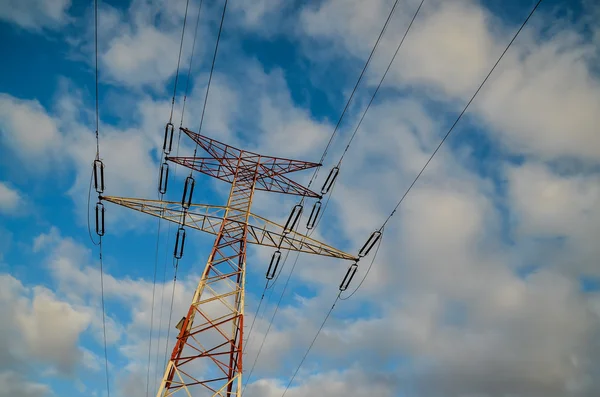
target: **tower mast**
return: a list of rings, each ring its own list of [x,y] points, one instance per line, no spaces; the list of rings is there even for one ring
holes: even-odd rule
[[[283,174],[319,166],[315,163],[266,156],[232,147],[186,129],[180,129],[209,154],[209,158],[191,157],[172,157],[167,160],[231,183],[230,192],[226,207],[192,204],[185,206],[185,196],[182,203],[164,201],[111,197],[102,197],[107,201],[178,223],[181,231],[186,226],[216,235],[212,249],[188,311],[177,326],[179,333],[156,397],[179,396],[240,396],[242,389],[246,248],[248,243],[321,255],[350,260],[357,258],[294,231],[290,223],[295,221],[292,214],[286,225],[282,226],[250,213],[254,190],[261,190],[312,197],[320,196],[288,178]]]

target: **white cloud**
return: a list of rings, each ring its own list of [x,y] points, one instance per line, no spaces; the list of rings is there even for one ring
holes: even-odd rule
[[[61,374],[72,375],[81,361],[82,351],[78,349],[78,338],[90,323],[90,315],[83,310],[57,298],[55,294],[44,287],[26,287],[18,280],[11,276],[4,274],[0,276],[1,291],[3,325],[0,329],[2,333],[2,339],[7,343],[2,343],[0,355],[3,361],[2,366],[13,370],[30,367],[33,362],[42,363]],[[11,364],[3,360],[10,360]]]
[[[5,94],[0,94],[0,136],[2,143],[11,149],[11,155],[18,159],[20,166],[19,170],[38,177],[51,174],[56,180],[64,177],[66,169],[75,169],[75,180],[68,193],[73,197],[81,223],[85,225],[85,220],[88,190],[96,147],[93,131],[86,125],[85,114],[81,116],[83,105],[75,89],[69,94],[65,92],[57,96],[55,111],[45,109],[36,101],[24,101]],[[139,125],[129,129],[120,129],[107,125],[101,125],[100,130],[101,144],[100,149],[101,157],[105,164],[106,195],[153,197],[156,191],[156,178],[158,166],[153,158],[153,150],[159,145],[160,133],[154,133],[161,129],[145,130]],[[108,225],[114,225],[120,216],[108,217]]]
[[[109,45],[107,50],[102,56],[102,61],[107,73],[117,79],[120,83],[134,86],[145,83],[157,81],[164,81],[174,73],[174,58],[167,55],[174,55],[173,50],[179,47],[175,36],[168,36],[153,27],[148,27],[140,27],[134,36],[126,34],[113,38]]]
[[[0,19],[11,22],[29,30],[38,31],[44,28],[55,29],[67,23],[69,19],[68,10],[71,4],[71,0],[40,1],[32,0],[9,0],[3,1],[0,5]]]
[[[99,54],[102,76],[115,84],[132,88],[152,87],[161,92],[167,92],[163,84],[175,76],[181,37],[181,31],[185,13],[185,2],[149,1],[132,1],[126,12],[105,4],[100,8],[99,19]],[[180,88],[184,86],[184,79],[188,68],[197,13],[197,4],[191,1],[188,11],[184,44],[180,67]],[[207,42],[204,38],[211,36],[206,21],[206,15],[213,11],[205,4],[203,8],[203,15],[199,28],[195,51],[196,67],[202,61]],[[93,48],[92,43],[83,43],[90,55]],[[80,40],[74,39],[74,44],[82,44]]]
[[[565,157],[578,157],[596,163],[600,158],[600,136],[597,132],[600,103],[600,81],[593,67],[597,51],[593,41],[560,21],[560,28],[544,34],[538,18],[551,19],[541,8],[511,48],[471,108],[490,130],[490,137],[503,143],[510,151],[550,159]],[[458,0],[450,2],[434,2],[424,5],[422,12],[415,22],[386,80],[388,86],[398,88],[410,87],[435,99],[450,103],[457,109],[473,92],[494,63],[516,28],[507,24],[475,1]],[[317,10],[307,7],[301,14],[304,37],[329,40],[331,48],[344,50],[361,59],[366,57],[379,30],[390,8],[384,3],[348,3],[332,0],[322,3]],[[398,42],[416,5],[412,2],[399,4],[396,16],[375,57],[368,81],[372,84],[376,83]],[[330,52],[330,59],[340,59],[340,50]],[[354,15],[343,18],[333,18],[350,12]]]
[[[42,397],[51,395],[49,387],[39,383],[24,381],[22,374],[11,371],[7,371],[0,373],[0,397]]]
[[[47,167],[54,160],[58,161],[58,156],[61,141],[59,129],[56,122],[36,100],[22,100],[3,93],[0,96],[0,135],[3,145],[11,149],[11,153],[18,157],[22,164],[23,168],[37,171]]]
[[[600,179],[597,174],[587,175],[576,174],[572,175],[562,175],[554,173],[545,165],[534,163],[527,163],[521,166],[508,168],[508,176],[511,204],[514,209],[520,237],[534,237],[556,239],[565,239],[564,246],[557,247],[554,259],[563,264],[563,270],[588,275],[598,275],[597,259],[600,254],[595,238],[600,232]],[[576,262],[568,257],[574,252],[578,253]]]
[[[519,397],[592,396],[598,395],[598,334],[600,330],[597,295],[580,291],[579,275],[597,272],[598,178],[593,172],[561,172],[527,157],[523,166],[508,166],[499,160],[498,168],[506,172],[508,193],[505,198],[496,181],[479,176],[458,152],[443,148],[386,229],[382,249],[368,280],[351,301],[339,302],[288,396],[297,397],[325,393],[331,395],[370,395]],[[326,218],[318,232],[327,240],[357,248],[382,221],[438,142],[441,125],[438,112],[424,105],[430,99],[453,104],[471,91],[506,37],[505,27],[475,2],[437,2],[425,11],[408,40],[402,68],[398,66],[390,87],[412,89],[431,97],[424,101],[393,98],[373,106],[347,158]],[[515,47],[515,53],[474,108],[492,137],[504,143],[509,150],[546,159],[569,156],[588,161],[598,155],[592,130],[597,81],[585,62],[589,49],[561,35],[542,40],[534,35]],[[265,72],[261,64],[245,60],[244,71],[231,76],[216,73],[205,125],[207,135],[268,154],[307,158],[328,139],[332,125],[314,120],[310,112],[294,103],[283,70]],[[346,264],[303,256],[263,351],[249,395],[280,395],[289,375],[316,331],[344,273]],[[99,274],[86,248],[55,230],[36,238],[33,251],[48,254],[47,262],[57,290],[31,289],[24,299],[27,314],[36,318],[22,322],[34,328],[22,333],[28,344],[40,343],[36,326],[46,321],[45,313],[62,312],[73,318],[73,329],[64,333],[72,341],[90,315],[89,332],[100,341]],[[105,293],[109,305],[118,305],[119,311],[108,310],[108,340],[122,364],[117,383],[124,395],[135,393],[144,382],[153,284],[147,280],[121,277],[105,273]],[[101,153],[105,154],[110,192],[147,196],[153,194],[156,165],[149,154],[161,142],[161,115],[168,112],[169,103],[142,98],[135,108],[141,120],[131,128],[103,126]],[[333,46],[361,57],[371,44],[364,37],[375,37],[391,3],[327,2],[302,10],[307,34],[331,39]],[[5,103],[27,115],[38,115],[66,148],[64,161],[80,170],[72,196],[85,196],[95,142],[74,111],[75,99],[52,113],[35,103],[4,96]],[[543,241],[525,257],[524,240],[541,237],[564,237],[568,241],[547,265],[524,277],[514,270],[520,265],[537,266],[555,243]],[[128,65],[149,64],[160,82],[169,76],[142,47],[123,63],[112,58],[114,81],[127,77]],[[153,13],[136,3],[135,25],[115,49],[144,44],[154,33],[137,28]],[[191,275],[175,293],[174,320],[186,312],[196,279]],[[260,214],[283,216],[278,198],[260,199],[255,207]],[[69,346],[92,372],[101,368],[90,348]],[[560,81],[572,79],[573,91],[530,73],[534,68]],[[571,143],[565,143],[557,132],[570,122],[577,127]],[[269,323],[257,319],[252,338],[263,336]],[[201,109],[201,86],[190,100],[190,109]],[[405,22],[413,3],[403,5],[396,19]],[[157,293],[170,297],[170,282],[157,284]],[[257,338],[249,346],[246,369],[258,349]],[[512,116],[504,120],[490,110],[497,104]],[[164,330],[152,342],[163,352],[166,342]],[[38,153],[52,153],[53,139],[47,139]],[[545,100],[539,110],[529,105],[536,100],[539,91]],[[137,85],[151,84],[151,79],[141,71]],[[56,352],[42,350],[40,359],[48,361]],[[330,159],[336,159],[343,145],[332,148]],[[558,110],[578,103],[567,115]],[[364,259],[355,286],[369,262]],[[274,11],[269,1],[261,17]],[[256,272],[262,264],[255,261],[249,271]],[[542,107],[554,110],[543,119]],[[179,11],[171,13],[173,22],[182,16]],[[2,118],[18,126],[9,113]],[[160,305],[155,301],[155,328]],[[568,116],[573,119],[556,121],[552,118]],[[559,98],[566,91],[569,104]],[[537,136],[538,131],[548,131],[548,136]],[[249,24],[259,17],[247,15]],[[388,38],[384,50],[395,41]],[[339,136],[349,136],[345,127]]]
[[[536,39],[518,46],[505,62],[484,92],[478,107],[485,119],[496,132],[495,136],[513,152],[538,156],[544,159],[551,159],[564,157],[577,158],[595,163],[600,161],[600,135],[596,128],[600,121],[600,80],[593,70],[592,58],[597,48],[579,35],[567,31],[559,33],[549,39]]]
[[[22,199],[21,195],[17,190],[12,188],[8,185],[0,181],[0,213],[8,214],[12,214],[18,207],[22,203]]]

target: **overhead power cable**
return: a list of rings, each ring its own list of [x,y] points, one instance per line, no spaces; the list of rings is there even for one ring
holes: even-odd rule
[[[433,152],[423,166],[408,188],[405,192],[389,215],[383,223],[379,230],[382,230],[393,216],[403,201],[439,150],[450,135],[477,95],[483,87],[504,56],[534,13],[537,9],[543,0],[538,0],[537,2],[525,20],[512,38],[491,69],[465,106]]]
[[[165,154],[167,141],[167,131],[170,127],[172,135],[172,121],[174,110],[175,99],[177,94],[177,90],[182,52],[189,6],[189,0],[187,0],[184,15],[181,33],[180,44],[178,55],[171,105],[169,120],[165,128],[165,142],[163,145],[163,152],[161,155],[158,189],[159,201],[162,201],[165,193],[168,181],[168,164],[163,162]],[[150,372],[151,360],[152,342],[154,327],[154,308],[156,287],[160,237],[161,223],[161,217],[158,221],[156,242],[154,268],[151,314],[151,320],[149,336],[148,351],[147,376],[146,385],[146,396],[150,396]],[[159,347],[157,342],[157,354]],[[158,321],[162,323],[162,318]],[[160,336],[160,328],[159,333]]]
[[[221,17],[219,29],[217,37],[210,70],[209,77],[202,110],[199,128],[198,129],[198,134],[201,134],[207,103],[215,65],[217,55],[225,17],[228,0],[225,0]],[[196,157],[198,147],[198,143],[196,142],[194,153],[193,157]],[[192,175],[192,170],[190,170],[190,175]]]
[[[176,246],[173,261],[174,272],[173,279],[169,312],[169,318],[167,328],[167,340],[169,339],[174,303],[174,298],[177,282],[177,275],[179,264],[180,256],[183,252],[183,244],[184,236],[181,242],[179,254],[177,254],[178,250],[180,233],[183,227],[183,223],[187,207],[184,207],[184,211],[176,239]],[[183,101],[180,123],[181,128],[183,125],[187,98],[189,91],[190,84],[199,25],[203,2],[203,0],[200,0],[196,21],[191,55],[187,75],[186,86]],[[201,131],[213,73],[225,16],[227,4],[227,0],[225,0],[222,13],[218,35],[216,41],[208,83],[204,101],[202,114],[198,134]],[[193,186],[192,169],[190,175],[186,181],[186,187],[184,190],[184,197],[188,193],[186,201],[188,206],[191,202],[192,196],[191,190],[187,191],[188,181],[191,180]],[[164,287],[161,296],[161,318],[159,326],[162,330],[162,313],[164,305]],[[181,130],[179,130],[176,151],[176,156],[178,156],[180,146]],[[167,366],[167,361],[168,343],[165,343],[164,365]],[[166,259],[163,271],[163,282],[166,282]],[[167,233],[167,244],[168,244],[171,227],[169,223],[169,229]],[[196,156],[198,145],[196,144],[194,151],[194,156]],[[165,133],[165,148],[167,145],[167,133]],[[158,351],[157,349],[156,361],[158,364]],[[175,176],[178,170],[175,169]],[[171,140],[173,133],[171,130]]]
[[[366,70],[367,69],[376,50],[382,37],[387,29],[388,25],[395,10],[399,0],[396,0],[393,5],[383,26],[365,64],[353,89],[333,131],[320,159],[319,163],[322,164],[327,154],[331,144],[338,130],[351,103],[357,89],[361,82]],[[315,174],[317,174],[318,168],[315,170]],[[314,178],[316,176],[312,176],[311,183]],[[308,186],[310,187],[310,181]]]
[[[380,233],[379,244],[368,270],[371,269],[381,243],[381,235],[386,225],[397,210],[402,202],[432,159],[453,130],[477,95],[491,75],[506,53],[518,36],[537,9],[543,0],[538,0],[526,18],[512,38],[500,56],[464,108],[443,138],[415,179],[400,199],[398,203],[379,229],[375,233]],[[329,318],[337,302],[340,298],[341,293],[348,285],[347,283],[343,288],[340,284],[340,292],[337,296],[332,306],[320,327],[287,385],[282,395],[284,397],[291,384],[312,348],[320,333],[323,329],[326,322]],[[342,299],[349,299],[355,293],[362,284],[368,275],[368,271],[366,273],[358,287],[347,297]],[[347,272],[345,280],[349,277]],[[369,242],[368,240],[365,247]]]
[[[98,55],[98,0],[94,0],[94,26],[95,70],[95,128],[96,150],[95,159],[93,163],[92,178],[88,195],[88,232],[93,243],[98,246],[99,250],[100,283],[101,291],[101,301],[103,332],[104,355],[105,361],[106,388],[108,397],[110,397],[110,380],[109,373],[106,331],[106,312],[104,294],[103,248],[102,237],[104,234],[104,206],[101,201],[101,196],[104,191],[104,164],[100,158],[99,119],[99,78]],[[92,180],[98,196],[98,200],[95,209],[96,231],[99,238],[97,244],[93,239],[89,227],[89,209]]]
[[[191,73],[193,65],[196,44],[199,24],[200,18],[203,2],[203,0],[200,0],[195,27],[192,47],[186,82],[186,85],[183,100],[181,117],[180,122],[180,127],[183,127],[184,116],[187,98],[189,91],[190,82],[191,78]],[[181,131],[179,131],[179,136],[178,140],[177,153],[179,148],[179,139],[181,135]]]
[[[399,1],[400,0],[396,0],[389,12],[384,24],[370,53],[365,63],[349,97],[343,109],[341,114],[321,156],[319,163],[322,164],[334,139],[358,88],[377,48],[387,28]],[[296,264],[299,258],[299,253],[296,253],[296,257],[294,261],[294,265],[286,281],[286,285],[282,291],[280,298],[270,322],[267,331],[264,336],[250,373],[251,374],[262,350],[263,346],[284,294]],[[268,279],[261,295],[261,299],[256,312],[255,317],[252,323],[247,341],[249,342],[251,333],[258,313],[262,304],[266,291],[269,287],[269,281]],[[284,259],[276,279],[271,284],[272,287],[281,273],[287,261],[289,254],[289,250]],[[320,167],[317,167],[308,183],[307,187],[310,188],[317,176]],[[302,206],[306,197],[304,195],[297,205]],[[312,228],[308,235],[309,236],[313,233],[316,228]],[[303,237],[300,244],[304,241]]]
[[[359,130],[365,117],[371,106],[381,87],[407,36],[412,27],[414,22],[420,11],[425,0],[422,0],[419,5],[403,35],[378,84],[360,118],[336,166],[332,170],[336,175],[327,189],[327,180],[325,183],[323,188],[329,193],[322,210],[320,218],[315,219],[315,227],[317,226],[324,215],[334,191],[335,186],[337,181],[343,160]]]

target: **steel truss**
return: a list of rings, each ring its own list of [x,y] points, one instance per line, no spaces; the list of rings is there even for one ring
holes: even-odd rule
[[[240,396],[242,391],[244,311],[246,256],[246,248],[248,243],[355,261],[355,257],[250,212],[255,189],[311,197],[321,196],[282,175],[315,167],[320,164],[267,156],[235,148],[186,129],[180,129],[209,154],[211,158],[187,157],[170,157],[168,160],[232,184],[226,206],[191,204],[187,209],[177,202],[102,196],[103,200],[215,235],[215,241],[186,316],[178,324],[179,333],[156,396]]]

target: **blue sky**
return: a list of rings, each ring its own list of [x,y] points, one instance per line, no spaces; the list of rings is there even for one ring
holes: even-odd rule
[[[339,303],[286,396],[295,397],[316,395],[460,397],[467,396],[596,396],[600,390],[600,303],[597,235],[600,231],[600,142],[599,7],[592,1],[546,1],[539,9],[385,231],[383,247],[366,282],[352,299]],[[95,151],[94,132],[93,10],[91,2],[64,0],[44,4],[31,0],[0,4],[0,35],[4,61],[0,66],[0,309],[0,396],[105,396],[105,382],[97,248],[89,240],[86,221],[88,184]],[[253,2],[230,1],[202,133],[230,144],[272,155],[317,162],[393,1],[324,0],[305,3],[264,0]],[[354,254],[389,213],[528,13],[534,1],[427,0],[348,153],[327,210],[314,236]],[[163,128],[169,115],[185,1],[99,2],[100,151],[106,166],[107,195],[155,198]],[[104,241],[105,288],[111,396],[145,396],[154,266],[157,270],[150,372],[152,395],[162,371],[173,271],[171,263],[174,229],[163,222],[156,261],[157,221],[107,204],[107,231]],[[279,397],[335,297],[347,263],[301,255],[245,394]],[[419,2],[402,0],[336,137],[314,186],[318,189],[340,155]],[[197,130],[222,3],[207,0],[202,14],[184,125]],[[189,232],[185,255],[180,263],[173,315],[175,323],[186,310],[212,244],[212,237]],[[250,323],[260,298],[271,249],[251,249],[248,259],[246,323]],[[264,303],[248,346],[245,367],[251,367],[294,260],[291,254],[270,300]],[[295,198],[259,192],[252,211],[284,223]],[[178,124],[198,2],[191,0],[174,119]],[[224,204],[227,184],[198,175],[194,202]],[[179,168],[166,197],[178,201],[186,171]],[[311,172],[294,174],[295,181],[307,184]],[[182,137],[182,154],[190,154],[194,147]],[[356,280],[365,274],[364,260]],[[173,348],[174,330],[166,346]]]

